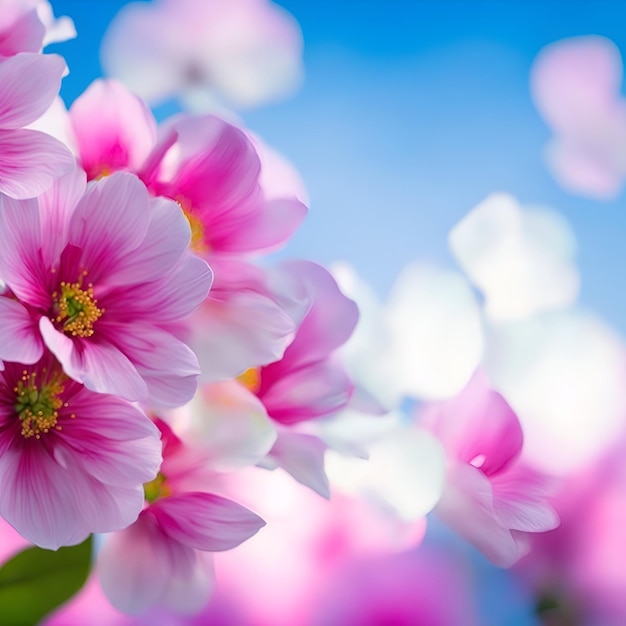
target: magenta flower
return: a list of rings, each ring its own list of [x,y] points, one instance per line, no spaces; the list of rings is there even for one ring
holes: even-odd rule
[[[199,611],[208,601],[212,586],[212,564],[208,553],[229,550],[254,535],[264,524],[263,520],[247,509],[230,500],[213,494],[194,490],[196,484],[204,484],[211,472],[202,466],[211,460],[204,459],[185,447],[167,425],[158,421],[163,437],[163,463],[156,479],[145,485],[146,506],[134,524],[109,538],[100,552],[97,567],[103,590],[113,605],[120,610],[132,614],[141,613],[156,605],[166,606],[182,613],[190,613]]]
[[[54,353],[69,376],[94,391],[119,395],[131,401],[151,401],[159,405],[178,406],[190,400],[196,389],[199,370],[196,357],[184,343],[170,332],[172,325],[188,315],[205,298],[211,284],[211,271],[203,260],[187,252],[190,229],[177,204],[164,200],[152,200],[143,184],[134,175],[120,172],[93,184],[84,192],[84,174],[76,172],[56,185],[52,191],[37,200],[18,201],[0,197],[0,275],[10,291],[0,301],[3,322],[0,326],[0,359],[31,363],[40,358],[44,344]]]
[[[39,55],[25,52],[0,60],[0,192],[15,198],[29,198],[37,196],[50,187],[54,180],[70,171],[74,166],[74,157],[61,142],[39,131],[24,129],[24,127],[42,116],[58,93],[61,78],[66,66],[62,58],[56,55]]]
[[[112,396],[95,394],[66,376],[60,366],[48,352],[34,365],[7,362],[0,376],[0,497],[0,515],[28,540],[43,547],[52,549],[81,542],[92,532],[107,532],[127,527],[137,518],[143,503],[142,485],[156,475],[161,459],[159,433],[148,417],[128,402]]]
[[[517,417],[501,395],[490,389],[486,376],[479,370],[464,389],[453,399],[433,404],[425,410],[421,423],[441,440],[448,458],[447,476],[442,497],[435,509],[436,513],[462,536],[475,545],[495,564],[506,567],[518,560],[529,548],[529,533],[543,532],[558,527],[558,516],[549,503],[549,480],[543,475],[519,462],[523,441],[522,431]]]

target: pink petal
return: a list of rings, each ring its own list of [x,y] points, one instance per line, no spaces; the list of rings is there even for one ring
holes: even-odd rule
[[[139,249],[133,250],[117,261],[114,274],[107,276],[107,285],[131,285],[135,283],[154,281],[165,275],[174,267],[189,245],[190,237],[189,222],[184,216],[180,208],[175,202],[162,198],[158,198],[151,201],[151,209],[148,229],[146,236]]]
[[[151,205],[149,193],[142,182],[134,175],[124,172],[116,172],[110,176],[93,183],[78,204],[74,212],[70,226],[69,242],[83,250],[82,264],[88,272],[89,280],[95,284],[115,268],[120,259],[140,246],[146,235],[150,219]]]
[[[34,121],[44,114],[59,91],[61,78],[66,68],[65,61],[59,55],[45,54],[20,53],[7,59],[0,60],[0,129],[18,129]]]
[[[28,52],[37,53],[41,50],[46,28],[39,18],[36,9],[31,9],[20,16],[5,30],[0,37],[0,55],[4,57],[10,57],[22,52]],[[5,4],[2,11],[7,11],[8,7]]]
[[[265,524],[261,518],[244,507],[230,500],[208,493],[191,492],[175,495],[157,501],[151,506],[151,511],[156,517],[160,527],[165,534],[186,546],[196,549],[214,552],[232,549],[258,532]]]
[[[197,388],[198,378],[200,372],[196,356],[185,344],[172,335],[154,326],[144,325],[131,328],[109,328],[110,332],[115,333],[116,342],[122,352],[128,357],[147,386],[150,400],[158,405],[171,407],[180,406],[191,400]]]
[[[25,303],[47,309],[51,302],[48,288],[51,284],[52,277],[49,267],[43,267],[40,257],[40,250],[43,245],[40,221],[40,212],[36,200],[19,201],[0,195],[0,275],[17,297]]]
[[[72,478],[62,466],[58,465],[45,447],[25,444],[18,440],[0,455],[0,475],[3,487],[0,491],[0,515],[19,531],[22,536],[39,546],[50,549],[79,542],[86,538],[90,531],[80,525],[78,517],[67,512],[79,510]]]
[[[281,378],[272,382],[271,386],[264,387],[265,372],[273,366],[261,369],[261,389],[259,395],[266,407],[269,415],[274,419],[284,424],[293,424],[300,421],[331,414],[346,406],[350,399],[353,388],[352,382],[340,365],[328,360],[304,366],[292,372],[285,372]]]
[[[486,474],[491,475],[504,469],[517,458],[522,448],[523,436],[519,420],[509,405],[500,394],[490,389],[488,380],[484,372],[478,370],[465,388],[454,398],[431,405],[424,413],[421,424],[435,434],[441,441],[448,455],[456,459],[473,464]]]
[[[267,294],[234,290],[227,294],[219,294],[219,298],[209,297],[198,309],[192,318],[193,335],[191,343],[200,361],[203,381],[211,382],[236,377],[248,368],[264,365],[279,360],[295,334],[295,325],[290,316]]]
[[[509,528],[521,531],[532,532],[542,532],[556,528],[559,524],[559,516],[549,503],[549,499],[553,492],[551,481],[546,476],[530,468],[518,464],[518,466],[491,478],[495,513],[499,523]]]
[[[41,357],[43,353],[43,344],[37,323],[26,309],[17,301],[0,296],[0,359],[7,361],[14,361],[26,364],[36,363]]]
[[[295,368],[325,358],[334,350],[347,341],[355,327],[358,317],[358,310],[354,302],[342,294],[330,273],[320,266],[308,261],[293,261],[282,264],[280,269],[306,285],[312,298],[313,304],[297,332],[297,336],[284,354],[282,366],[289,364],[289,368]]]
[[[464,538],[474,545],[495,564],[501,567],[509,567],[523,555],[528,546],[520,536],[499,523],[495,515],[490,482],[480,471],[468,465],[459,464],[454,466],[449,472],[443,495],[435,510],[438,516]]]
[[[305,434],[288,432],[284,430],[279,433],[277,440],[268,456],[300,483],[310,488],[323,497],[330,498],[329,482],[324,469],[324,456],[326,449],[326,444],[317,437]]]
[[[71,171],[75,164],[74,158],[65,145],[56,139],[38,131],[21,129],[14,130],[0,130],[0,191],[14,198],[31,198],[41,194],[49,188],[55,179]]]
[[[48,318],[41,317],[39,326],[44,342],[61,363],[65,372],[71,377],[95,392],[119,395],[130,401],[139,401],[146,400],[148,396],[148,387],[133,364],[120,350],[110,343],[98,343],[94,341],[73,339],[56,330]]]
[[[99,79],[93,82],[89,87],[73,104],[70,110],[72,126],[77,143],[81,162],[90,179],[119,170],[137,171],[141,166],[156,142],[156,124],[151,112],[141,100],[116,81]]]
[[[157,524],[153,515],[145,511],[134,524],[122,531],[114,534],[106,541],[99,554],[97,564],[97,571],[103,591],[113,606],[119,610],[129,614],[139,614],[158,603],[172,579],[188,580],[193,574],[196,556],[192,550],[165,535]]]

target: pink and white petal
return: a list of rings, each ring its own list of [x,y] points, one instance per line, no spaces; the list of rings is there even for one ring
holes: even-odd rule
[[[251,214],[245,226],[231,231],[227,239],[219,243],[219,250],[226,250],[230,252],[268,252],[279,247],[291,236],[300,225],[306,216],[308,208],[296,198],[281,198],[265,202],[262,209]]]
[[[198,356],[202,372],[201,377],[203,381],[211,382],[233,378],[249,368],[268,364],[281,358],[286,348],[292,340],[295,332],[294,320],[270,297],[256,292],[231,292],[223,299],[209,297],[192,316],[191,321],[193,332],[190,344]]]
[[[172,421],[174,432],[190,447],[201,448],[205,456],[210,459],[211,466],[215,471],[226,472],[239,468],[255,464],[268,453],[276,439],[276,431],[261,401],[252,393],[235,380],[203,385],[190,404],[174,413]]]
[[[157,500],[151,507],[151,511],[155,516],[163,533],[184,545],[194,549],[213,552],[217,552],[232,549],[258,532],[266,524],[261,518],[244,507],[228,499],[210,493],[188,492]]]
[[[188,578],[178,578],[172,577],[169,581],[167,588],[161,599],[162,604],[177,615],[194,615],[198,613],[207,605],[215,587],[215,573],[213,565],[213,556],[209,553],[195,552],[195,568]]]
[[[130,361],[147,386],[150,401],[160,406],[171,407],[182,406],[191,400],[197,388],[200,371],[196,356],[188,346],[169,333],[154,326],[144,325],[130,329],[120,327],[115,334],[118,347]]]
[[[75,159],[66,146],[56,139],[38,131],[22,129],[3,130],[3,128],[0,132],[0,192],[4,193],[13,198],[32,198],[41,194],[51,186],[54,180],[71,171],[75,164]]]
[[[39,208],[36,200],[17,201],[0,194],[0,276],[18,298],[24,303],[47,309],[51,303],[48,287],[51,278],[50,267],[44,267],[40,257],[41,237]]]
[[[281,264],[279,270],[304,283],[311,295],[312,305],[298,330],[297,336],[287,350],[283,359],[285,365],[288,361],[290,368],[307,364],[327,357],[330,353],[348,340],[358,320],[358,310],[356,304],[342,293],[332,275],[323,267],[308,261],[292,261]]]
[[[9,28],[4,29],[0,38],[0,55],[3,57],[11,57],[21,52],[26,52],[37,53],[41,50],[45,32],[45,27],[38,17],[36,9],[32,9],[25,12],[14,21]],[[5,4],[2,11],[11,10]]]
[[[281,430],[276,441],[269,454],[269,458],[292,476],[295,480],[311,489],[324,498],[330,498],[329,482],[324,467],[324,457],[327,446],[323,441],[312,435],[289,432],[285,430]]]
[[[80,419],[72,419],[63,429],[63,440],[71,449],[76,458],[76,463],[81,466],[83,472],[108,485],[125,486],[141,485],[155,478],[162,461],[160,434],[153,422],[133,405],[113,396],[103,395],[95,398],[92,392],[82,389],[68,401],[68,407],[64,408],[64,418],[67,412],[80,416]]]
[[[471,464],[488,475],[501,471],[517,458],[521,451],[523,442],[523,433],[518,419],[512,409],[501,395],[491,389],[488,378],[480,368],[462,391],[453,398],[433,404],[426,408],[420,419],[420,424],[437,436],[442,443],[448,455],[455,459]]]
[[[51,54],[42,55],[24,52],[0,61],[0,84],[2,88],[0,92],[0,129],[18,129],[32,122],[44,114],[59,91],[61,79],[66,67],[65,61],[60,56]]]
[[[133,525],[122,531],[115,533],[108,537],[98,556],[96,567],[103,591],[113,606],[119,610],[132,615],[141,613],[158,604],[173,577],[185,579],[189,578],[194,568],[195,556],[192,550],[171,539],[162,532],[154,516],[146,510]]]
[[[51,187],[38,198],[40,212],[41,244],[42,258],[46,267],[53,267],[58,260],[67,242],[69,225],[72,214],[78,202],[84,193],[86,186],[86,177],[83,169],[76,165],[69,173],[55,180]]]
[[[83,250],[82,264],[88,270],[90,281],[96,283],[104,278],[114,269],[121,258],[141,245],[147,233],[151,209],[150,197],[145,186],[135,175],[125,172],[116,172],[111,175],[95,182],[87,190],[75,209],[69,231],[69,242]]]
[[[93,82],[88,88],[73,104],[70,110],[71,122],[78,146],[81,162],[90,180],[117,170],[137,171],[145,160],[156,142],[156,124],[153,116],[142,100],[117,81],[100,79]]]
[[[113,344],[106,342],[98,342],[78,339],[74,340],[56,330],[48,318],[42,316],[39,323],[39,328],[46,345],[61,363],[66,374],[95,392],[118,395],[130,401],[145,401],[148,397],[148,387],[138,372],[134,364]]]
[[[43,342],[40,335],[37,322],[26,309],[17,301],[4,297],[0,297],[0,359],[7,361],[13,361],[28,364],[36,363],[43,354]]]
[[[509,567],[523,556],[527,543],[519,541],[519,535],[515,535],[511,530],[499,523],[495,515],[490,482],[480,471],[469,465],[457,464],[449,468],[446,484],[441,499],[435,508],[436,514],[460,535],[475,546],[491,561],[499,567]]]
[[[549,502],[554,490],[554,481],[537,471],[518,463],[513,469],[499,473],[491,478],[494,508],[499,523],[511,529],[528,532],[542,532],[556,528],[559,524],[559,516]]]
[[[185,254],[176,265],[159,280],[136,285],[132,289],[132,299],[128,298],[127,290],[123,290],[107,297],[102,303],[112,311],[111,299],[115,296],[116,318],[134,319],[148,315],[151,321],[163,323],[176,322],[190,315],[208,295],[213,281],[213,274],[211,269],[203,259],[191,254]]]
[[[151,207],[150,220],[146,236],[139,249],[133,250],[119,260],[112,275],[107,276],[107,286],[128,285],[156,280],[169,273],[188,247],[191,235],[189,224],[177,203],[163,198],[156,198],[151,201]],[[182,270],[182,274],[186,277],[191,272]],[[194,265],[201,266],[196,261]]]
[[[302,421],[331,414],[345,407],[349,402],[353,389],[353,383],[340,365],[328,359],[327,360],[311,364],[291,372],[287,372],[280,378],[265,386],[267,370],[272,370],[272,378],[275,372],[271,365],[261,370],[261,388],[259,395],[271,417],[284,424],[292,424]]]
[[[15,442],[0,455],[0,475],[3,487],[0,491],[0,516],[10,523],[22,536],[40,547],[56,550],[61,546],[76,543],[87,537],[90,531],[81,526],[79,518],[75,513],[80,507],[72,477],[65,468],[58,464],[47,447],[34,445],[25,440]]]

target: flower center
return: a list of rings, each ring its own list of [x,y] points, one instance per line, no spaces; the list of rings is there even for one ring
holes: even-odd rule
[[[254,367],[246,370],[236,378],[237,381],[253,393],[257,393],[259,391],[261,384],[261,379],[260,368]]]
[[[189,223],[191,231],[191,237],[190,246],[193,251],[198,254],[207,253],[210,249],[205,236],[205,230],[204,225],[200,219],[195,215],[189,206],[189,202],[182,198],[176,200]]]
[[[55,292],[51,295],[56,301],[55,309],[57,313],[55,321],[62,324],[64,332],[73,336],[86,337],[92,336],[94,332],[93,325],[104,313],[104,308],[99,308],[93,292],[93,284],[89,283],[87,289],[82,289],[82,278],[76,283],[60,282],[60,292]]]
[[[171,490],[166,483],[166,478],[160,471],[156,477],[156,478],[149,482],[144,484],[144,494],[146,502],[152,503],[161,498],[171,495]]]
[[[27,439],[33,437],[40,439],[42,433],[47,433],[52,429],[61,430],[61,426],[57,426],[58,416],[58,411],[64,404],[59,396],[64,390],[61,376],[54,377],[44,384],[38,386],[36,381],[37,371],[29,374],[27,370],[23,370],[21,378],[17,383],[13,390],[16,394],[15,409],[22,423],[21,430],[22,436]]]

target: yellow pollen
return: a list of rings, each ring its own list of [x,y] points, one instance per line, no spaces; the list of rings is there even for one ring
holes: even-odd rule
[[[64,389],[61,376],[53,377],[45,383],[37,385],[35,372],[28,373],[27,369],[23,370],[21,378],[13,390],[16,394],[15,409],[21,421],[21,433],[24,438],[34,437],[39,440],[42,434],[46,434],[52,429],[61,430],[61,426],[57,425],[59,415],[58,410],[65,404],[59,397]]]
[[[189,223],[191,231],[191,237],[190,246],[193,251],[198,254],[206,254],[210,249],[205,236],[205,230],[204,225],[200,219],[195,215],[189,206],[189,202],[182,198],[176,200]]]
[[[160,471],[153,480],[144,484],[144,494],[146,502],[152,503],[161,498],[171,495],[171,489],[166,483],[166,478]]]
[[[253,393],[257,393],[259,390],[261,385],[261,381],[260,368],[254,368],[254,367],[246,370],[236,378],[237,381]]]
[[[63,331],[73,336],[86,337],[92,336],[94,332],[93,325],[104,313],[104,308],[97,307],[97,300],[94,296],[93,284],[89,283],[87,289],[82,289],[82,276],[79,281],[74,283],[60,282],[60,294],[55,291],[52,295],[56,302],[55,309],[57,313],[55,321],[63,325]]]

